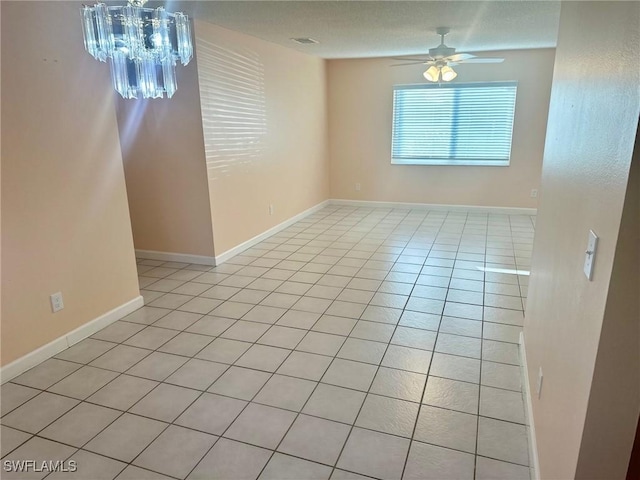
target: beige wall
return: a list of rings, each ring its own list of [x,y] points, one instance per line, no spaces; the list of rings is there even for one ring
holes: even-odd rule
[[[640,412],[640,299],[638,295],[640,285],[640,130],[636,135],[636,141],[616,248],[611,279],[599,343],[577,470],[576,478],[624,478]]]
[[[331,171],[331,198],[424,203],[519,207],[536,207],[536,199],[530,198],[530,191],[539,187],[554,55],[554,50],[541,50],[492,52],[491,56],[505,57],[505,62],[501,64],[455,66],[459,75],[455,82],[514,80],[519,81],[514,126],[511,163],[510,167],[411,166],[390,164],[393,84],[425,83],[422,74],[424,65],[397,67],[389,66],[400,62],[389,59],[328,60],[329,128]],[[355,191],[355,183],[361,183],[361,191]]]
[[[536,228],[530,285],[524,331],[530,383],[535,390],[539,367],[543,368],[544,380],[541,397],[532,399],[541,477],[546,479],[573,478],[577,473],[582,478],[624,478],[620,462],[626,466],[637,419],[638,380],[627,360],[637,354],[637,335],[633,346],[629,338],[616,348],[610,343],[612,338],[634,332],[630,323],[638,320],[622,318],[626,307],[609,307],[610,284],[640,106],[638,95],[640,43],[640,5],[636,2],[565,2],[562,7],[542,179],[542,188]],[[591,228],[600,238],[592,282],[582,272],[587,236]],[[616,431],[584,430],[586,417],[594,426],[603,407],[602,395],[607,395],[607,406],[616,426],[627,425]],[[606,378],[594,371],[597,357],[600,366],[600,349],[614,356],[609,364],[601,363]],[[622,329],[612,337],[605,337],[610,320]],[[618,297],[630,301],[625,290]],[[616,55],[601,55],[602,51],[614,51]],[[628,418],[635,407],[636,418]],[[604,382],[609,380],[609,388],[603,390]],[[610,285],[615,286],[618,281],[614,276]],[[597,416],[587,418],[587,410]],[[625,240],[622,250],[630,249]],[[612,364],[623,370],[616,372]]]
[[[178,90],[171,99],[127,100],[117,95],[117,112],[134,241],[136,249],[208,256],[213,256],[213,242],[199,97],[197,60],[195,56],[187,66],[177,65]]]
[[[196,21],[195,27],[203,124],[215,249],[219,255],[299,213],[327,199],[329,192],[329,178],[326,148],[326,128],[325,61],[204,22]],[[268,213],[270,203],[274,208],[273,216]]]
[[[80,2],[8,2],[2,1],[2,108],[2,307],[1,364],[5,365],[110,310],[139,296],[122,163],[108,66],[95,60],[84,51],[79,14]],[[49,294],[63,292],[65,309],[55,314],[50,313]]]

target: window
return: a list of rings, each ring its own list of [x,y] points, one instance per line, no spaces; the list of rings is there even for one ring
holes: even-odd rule
[[[492,82],[486,83],[416,85],[394,86],[392,148],[392,164],[432,165],[464,165],[509,166],[517,82]]]

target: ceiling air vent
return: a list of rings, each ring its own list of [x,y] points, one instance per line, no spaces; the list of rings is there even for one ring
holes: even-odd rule
[[[303,37],[299,38],[291,38],[292,41],[299,44],[303,45],[312,44],[316,44],[320,43],[316,40],[308,37]]]

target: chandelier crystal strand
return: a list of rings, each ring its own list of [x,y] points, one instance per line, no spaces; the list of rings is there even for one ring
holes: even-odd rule
[[[177,90],[175,66],[178,59],[184,65],[188,64],[193,54],[193,49],[188,16],[179,12],[171,13],[160,7],[153,9],[144,7],[144,0],[130,0],[127,6],[108,6],[102,2],[92,6],[84,6],[81,11],[85,48],[94,58],[103,62],[110,61],[113,85],[116,91],[124,98],[162,98],[165,94],[170,99]]]

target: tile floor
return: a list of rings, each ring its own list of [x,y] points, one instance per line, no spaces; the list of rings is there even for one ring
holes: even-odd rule
[[[533,217],[408,209],[361,208],[332,206],[312,215],[215,268],[169,262],[138,260],[140,283],[146,306],[2,386],[1,453],[3,460],[76,460],[79,470],[74,474],[52,473],[46,478],[119,479],[367,479],[529,479],[527,435],[521,391],[517,341],[521,329],[528,277],[514,272],[529,269],[534,228]],[[47,473],[19,475],[4,472],[2,478],[43,478]]]

